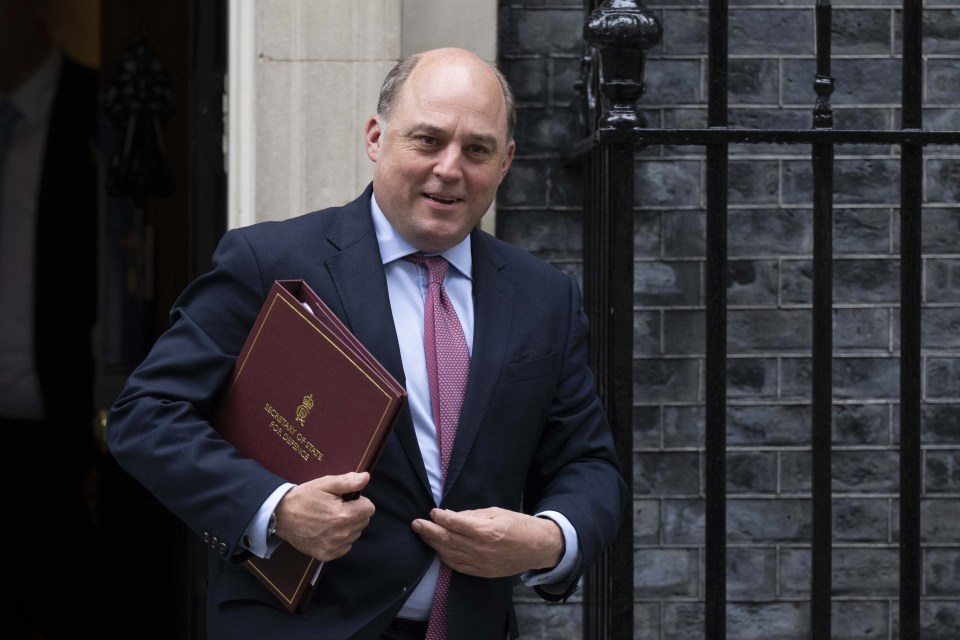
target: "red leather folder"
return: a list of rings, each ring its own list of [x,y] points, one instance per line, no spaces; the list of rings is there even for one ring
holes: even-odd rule
[[[238,357],[231,377],[224,388],[213,421],[219,433],[242,453],[291,482],[302,483],[320,476],[371,471],[406,399],[405,391],[303,280],[277,280],[272,287]],[[269,559],[252,557],[243,563],[291,612],[301,611],[309,600],[323,563],[294,549],[284,541]]]

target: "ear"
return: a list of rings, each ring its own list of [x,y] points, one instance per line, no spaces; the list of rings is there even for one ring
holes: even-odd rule
[[[500,170],[500,177],[498,183],[502,182],[508,171],[510,165],[514,156],[516,146],[514,141],[511,141],[508,146]]]
[[[372,162],[377,162],[379,153],[379,146],[382,134],[380,126],[375,115],[368,120],[365,131],[365,145],[368,157]]]

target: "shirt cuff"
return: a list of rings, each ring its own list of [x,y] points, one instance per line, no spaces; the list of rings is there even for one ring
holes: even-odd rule
[[[278,487],[263,503],[247,527],[241,540],[241,545],[257,556],[263,558],[269,558],[272,553],[279,545],[281,541],[279,538],[267,539],[268,522],[277,505],[284,495],[296,485],[290,483],[284,483]]]
[[[563,534],[565,545],[564,553],[556,567],[545,570],[532,570],[524,572],[521,576],[522,581],[529,587],[563,582],[569,579],[578,565],[580,553],[576,531],[567,518],[558,512],[548,510],[535,515],[553,520],[560,527]]]

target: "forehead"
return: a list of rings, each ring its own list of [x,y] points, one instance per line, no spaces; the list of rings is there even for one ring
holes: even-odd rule
[[[407,127],[421,123],[444,127],[466,126],[469,133],[493,135],[499,138],[506,137],[506,108],[502,90],[499,83],[491,71],[482,62],[457,60],[447,61],[426,60],[418,64],[401,90],[395,114],[406,120]]]

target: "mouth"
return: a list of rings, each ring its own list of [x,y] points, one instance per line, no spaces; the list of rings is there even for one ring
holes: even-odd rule
[[[441,204],[447,205],[451,205],[461,201],[460,198],[444,196],[436,194],[425,193],[424,196],[429,199]]]

